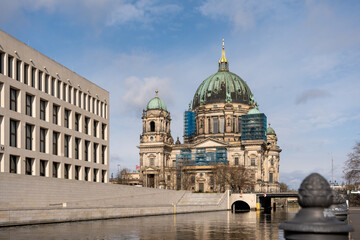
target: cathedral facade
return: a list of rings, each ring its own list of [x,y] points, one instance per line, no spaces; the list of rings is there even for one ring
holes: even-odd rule
[[[269,192],[279,191],[279,166],[281,149],[277,145],[277,137],[273,128],[267,126],[267,119],[265,114],[259,112],[257,104],[251,91],[246,82],[237,75],[229,71],[229,64],[226,58],[223,44],[222,53],[217,72],[206,79],[201,83],[194,95],[192,103],[184,114],[184,140],[182,144],[178,138],[175,144],[170,131],[171,117],[164,101],[160,99],[156,90],[156,96],[149,101],[142,115],[143,128],[140,138],[140,160],[139,181],[143,186],[148,187],[179,190],[183,189],[204,192],[211,192],[224,190],[219,179],[219,166],[225,166],[229,169],[242,169],[248,179],[246,187],[239,187],[242,191]],[[228,182],[224,188],[231,189],[232,184]],[[220,173],[224,175],[229,173]]]

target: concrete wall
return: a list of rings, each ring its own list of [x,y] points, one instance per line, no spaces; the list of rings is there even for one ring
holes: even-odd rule
[[[29,176],[18,174],[0,173],[0,226],[5,226],[27,224],[57,222],[102,219],[166,214],[196,212],[227,210],[228,199],[226,194],[199,194],[186,191],[178,191],[149,188],[142,188],[129,186],[80,181],[61,179],[56,179],[34,176]]]

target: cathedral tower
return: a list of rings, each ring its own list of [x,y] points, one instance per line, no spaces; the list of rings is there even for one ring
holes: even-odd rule
[[[174,141],[171,135],[170,125],[171,119],[170,115],[163,100],[158,97],[158,92],[156,89],[156,96],[149,101],[146,108],[143,112],[142,120],[143,124],[143,130],[140,139],[140,146],[138,147],[140,150],[140,174],[143,186],[161,188],[165,188],[165,174],[164,170],[168,163],[172,145]]]

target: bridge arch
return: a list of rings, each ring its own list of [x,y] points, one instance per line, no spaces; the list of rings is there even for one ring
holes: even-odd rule
[[[249,204],[244,201],[239,200],[234,202],[233,203],[231,207],[232,212],[236,213],[237,212],[246,212],[250,211],[250,207]]]

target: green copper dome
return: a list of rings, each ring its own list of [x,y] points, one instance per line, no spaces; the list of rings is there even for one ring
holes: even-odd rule
[[[156,91],[156,96],[149,101],[147,105],[147,110],[166,110],[167,112],[167,108],[163,100],[160,99],[157,95],[158,91]]]
[[[276,134],[274,130],[274,129],[269,126],[267,129],[267,135],[275,135],[276,137]]]
[[[247,114],[249,115],[252,114],[259,114],[260,113],[258,109],[256,108],[254,108],[250,110],[249,111]]]
[[[193,101],[193,109],[203,104],[224,103],[228,102],[237,103],[242,103],[252,105],[253,101],[253,96],[250,89],[244,80],[237,75],[229,71],[229,66],[225,54],[224,46],[223,45],[222,56],[219,62],[219,68],[218,72],[212,75],[203,81],[198,88],[194,96]]]

